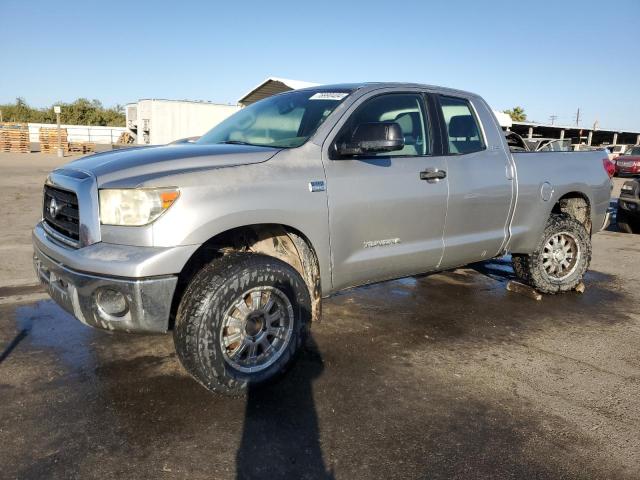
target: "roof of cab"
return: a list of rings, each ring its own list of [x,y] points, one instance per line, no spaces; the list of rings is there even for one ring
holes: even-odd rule
[[[286,79],[278,77],[269,77],[259,84],[238,100],[238,104],[246,106],[264,98],[294,90],[302,90],[325,91],[338,90],[342,91],[371,90],[386,88],[421,88],[433,91],[455,94],[466,96],[478,96],[469,92],[436,86],[413,83],[389,82],[372,82],[329,84],[320,84],[302,81]]]
[[[444,93],[454,94],[472,97],[478,97],[477,94],[470,92],[456,89],[444,87],[425,84],[401,82],[365,82],[361,83],[352,83],[334,84],[320,85],[304,88],[300,90],[324,91],[335,90],[367,90],[367,91],[386,88],[417,88]]]

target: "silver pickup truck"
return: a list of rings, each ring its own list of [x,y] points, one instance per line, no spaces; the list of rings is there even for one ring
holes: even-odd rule
[[[302,345],[311,322],[321,316],[321,299],[345,288],[464,265],[511,253],[516,276],[543,293],[557,293],[575,289],[590,264],[592,234],[603,227],[609,202],[612,168],[605,151],[513,153],[487,102],[473,93],[415,84],[371,83],[333,85],[294,91],[267,98],[237,112],[193,143],[123,150],[94,155],[71,162],[50,174],[44,187],[43,217],[33,231],[35,269],[54,300],[85,324],[111,330],[161,332],[172,330],[179,358],[186,369],[208,389],[235,395],[242,394],[249,384],[263,383],[284,371]]]

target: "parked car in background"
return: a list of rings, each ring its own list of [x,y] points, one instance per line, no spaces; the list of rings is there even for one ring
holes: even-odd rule
[[[606,147],[609,152],[610,152],[609,157],[611,160],[615,158],[620,155],[623,155],[625,152],[630,146],[626,144],[617,144],[615,145],[607,145]]]
[[[187,371],[208,389],[237,395],[284,372],[304,342],[311,322],[321,316],[321,299],[354,286],[457,267],[510,253],[517,278],[544,293],[563,293],[578,287],[591,261],[591,236],[606,224],[613,167],[604,150],[574,153],[511,151],[496,117],[482,97],[462,91],[414,84],[376,83],[332,85],[287,92],[258,101],[230,116],[193,143],[108,152],[78,159],[52,172],[45,182],[42,220],[33,228],[34,267],[53,299],[82,322],[102,329],[159,333],[172,329],[178,357]]]
[[[546,139],[539,143],[535,151],[571,151],[571,139],[567,138],[563,139]]]
[[[586,151],[605,150],[607,154],[608,158],[610,154],[610,153],[608,149],[604,146],[600,146],[588,145],[584,143],[579,143],[581,144],[572,144],[570,148],[572,149],[570,150],[575,152],[579,151],[584,152]]]
[[[622,186],[620,196],[618,201],[617,218],[618,227],[620,231],[628,233],[640,233],[640,179],[636,179],[625,182]]]
[[[626,150],[624,154],[617,157],[613,160],[616,166],[616,175],[621,176],[631,176],[640,175],[640,145],[635,145]]]
[[[527,146],[530,151],[571,151],[571,139],[541,138],[525,138],[523,139]]]

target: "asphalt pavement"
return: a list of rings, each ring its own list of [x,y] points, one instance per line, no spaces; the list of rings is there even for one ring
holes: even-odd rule
[[[232,478],[354,479],[358,478],[491,479],[536,478],[640,479],[640,237],[609,231],[594,235],[594,256],[584,292],[545,297],[540,302],[505,290],[513,274],[507,257],[435,275],[392,281],[347,291],[324,302],[324,320],[312,327],[312,336],[299,360],[281,381],[264,389],[250,391],[247,399],[232,399],[207,392],[185,373],[175,356],[171,335],[135,335],[104,332],[83,326],[49,300],[35,284],[30,262],[30,228],[40,215],[41,186],[47,172],[59,162],[54,156],[0,154],[0,198],[7,207],[0,212],[0,457],[1,479],[83,478],[223,479]]]

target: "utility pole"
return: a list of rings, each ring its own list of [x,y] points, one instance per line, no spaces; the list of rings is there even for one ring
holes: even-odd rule
[[[552,126],[553,125],[555,124],[555,120],[559,117],[556,115],[550,115],[549,118]]]
[[[0,123],[3,122],[2,110],[0,108]]]
[[[576,126],[579,126],[580,118],[580,108],[577,109],[576,118]]]
[[[56,115],[57,129],[57,157],[62,159],[63,155],[61,140],[61,136],[60,119],[61,108],[59,105],[55,105],[57,106],[54,106],[54,111]]]

